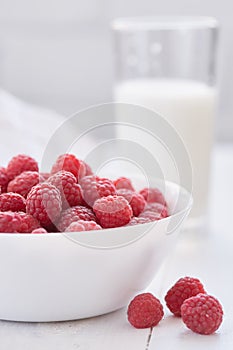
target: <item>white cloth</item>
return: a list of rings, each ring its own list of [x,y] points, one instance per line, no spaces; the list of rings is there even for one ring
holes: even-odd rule
[[[64,121],[64,117],[53,111],[29,104],[17,98],[5,91],[0,89],[0,166],[4,166],[7,164],[11,157],[20,153],[28,154],[36,159],[40,162],[41,157],[49,139],[59,125]]]

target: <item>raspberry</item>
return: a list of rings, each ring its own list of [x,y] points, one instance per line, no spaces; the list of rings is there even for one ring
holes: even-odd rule
[[[115,184],[116,189],[127,189],[132,191],[135,192],[135,190],[130,179],[125,177],[122,177],[118,178],[118,179],[114,181],[114,186]]]
[[[34,234],[43,234],[48,233],[44,228],[40,227],[36,229],[35,229],[30,233]]]
[[[130,190],[124,189],[120,189],[118,190],[117,191],[117,195],[123,196],[129,203],[133,211],[134,216],[138,216],[144,209],[146,204],[146,202],[143,196],[142,196],[138,193],[134,192]]]
[[[132,216],[132,210],[128,202],[124,197],[115,195],[116,196],[110,196],[99,198],[95,203],[93,209],[96,216],[100,223],[103,228],[109,228],[123,226],[127,224],[130,220]]]
[[[85,231],[85,230],[84,226],[80,223],[78,222],[80,221],[74,221],[76,222],[72,222],[66,229],[65,232],[78,232]]]
[[[68,232],[74,232],[87,231],[96,230],[100,230],[103,228],[94,221],[90,221],[78,220],[80,221],[76,221],[72,223],[71,223],[65,231]]]
[[[144,211],[145,212],[153,212],[159,214],[160,214],[161,218],[164,218],[168,216],[168,210],[166,206],[159,203],[148,203],[145,208]]]
[[[32,215],[22,212],[17,213],[19,214],[21,221],[20,225],[18,229],[18,232],[21,233],[30,233],[34,230],[39,228],[41,229],[40,225],[37,219],[32,216]]]
[[[163,205],[166,205],[166,202],[164,197],[162,193],[159,189],[155,188],[144,188],[139,192],[144,198],[148,203],[152,203],[154,202],[159,203]]]
[[[168,214],[167,207],[158,203],[151,203],[147,204],[144,210],[139,216],[141,218],[148,219],[146,220],[152,221],[156,221],[164,218],[168,216]]]
[[[20,227],[21,221],[21,219],[18,213],[17,212],[13,212],[10,211],[6,212],[0,212],[0,233],[17,233]]]
[[[34,171],[38,172],[38,165],[36,161],[32,158],[29,156],[20,154],[12,158],[7,167],[7,173],[10,180],[11,180],[17,176],[18,175],[25,171]]]
[[[155,221],[153,220],[148,219],[150,218],[138,217],[133,217],[127,225],[128,226],[132,226],[140,224],[148,223],[152,221]]]
[[[7,187],[9,180],[6,169],[2,167],[0,167],[0,187],[1,191],[0,193],[3,193],[7,191]]]
[[[172,313],[176,316],[181,316],[181,307],[184,301],[189,298],[195,296],[200,293],[205,293],[204,287],[203,286],[199,279],[190,277],[183,277],[185,278],[180,278],[174,285],[167,293],[165,297],[165,299],[167,306]]]
[[[83,206],[78,206],[70,208],[69,208],[62,212],[62,213],[57,226],[60,232],[61,232],[65,231],[72,222],[75,222],[80,220],[89,221],[96,221],[95,215],[94,214],[91,209],[87,208]]]
[[[20,211],[24,211],[25,213],[26,207],[26,203],[25,198],[20,195],[16,193],[8,192],[9,193],[4,193],[0,195],[0,211],[4,212],[5,211],[11,211],[15,212]]]
[[[83,202],[82,195],[82,191],[80,185],[77,184],[77,180],[76,178],[72,173],[62,170],[53,175],[49,178],[47,182],[55,186],[60,192],[62,203],[63,208],[66,208],[70,206],[74,206],[81,205]]]
[[[198,294],[198,295],[185,300],[181,307],[181,313],[182,319],[188,328],[197,333],[207,335],[214,333],[218,329],[222,322],[223,316],[223,310],[221,305],[217,299],[212,296],[205,294]]]
[[[160,214],[152,212],[151,212],[147,211],[149,212],[144,212],[138,216],[140,217],[138,218],[148,220],[148,222],[156,221],[161,219],[161,218]]]
[[[86,203],[92,208],[94,204],[97,199],[111,195],[115,195],[116,194],[116,190],[114,185],[112,181],[108,179],[104,178],[100,178],[96,176],[92,175],[93,176],[85,176],[85,177],[81,179],[80,184],[82,188],[83,192],[83,197]]]
[[[47,181],[51,175],[50,173],[43,172],[41,173],[40,174],[41,179],[40,182]]]
[[[38,172],[32,171],[25,171],[20,174],[14,178],[11,182],[9,182],[7,190],[9,191],[7,192],[15,192],[26,198],[28,194],[32,187],[36,185],[41,181],[43,181],[41,177]]]
[[[50,184],[46,183],[42,183],[37,185],[32,188],[27,197],[26,204],[26,212],[36,218],[40,223],[40,224],[46,228],[50,226],[59,216],[61,212],[61,199],[60,194],[57,188]]]
[[[75,157],[77,156],[70,154],[63,154],[58,157],[55,163],[52,168],[51,173],[52,174],[54,174],[62,170],[64,170],[72,173],[76,178],[78,182],[84,175],[85,177],[86,169],[85,164],[80,160]]]
[[[129,304],[127,313],[128,317],[128,321],[136,328],[150,328],[156,326],[160,322],[163,317],[164,313],[163,311],[163,307],[159,300],[150,293],[144,293],[135,297]]]
[[[90,165],[83,161],[84,164],[86,168],[85,176],[93,175],[93,172],[90,166]]]

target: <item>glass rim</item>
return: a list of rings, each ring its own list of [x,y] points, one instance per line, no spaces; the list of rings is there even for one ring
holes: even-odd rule
[[[203,16],[155,16],[151,17],[143,16],[139,16],[137,17],[122,17],[114,19],[111,23],[112,29],[118,31],[138,31],[161,30],[188,30],[207,29],[218,28],[218,23],[217,19],[213,17]]]

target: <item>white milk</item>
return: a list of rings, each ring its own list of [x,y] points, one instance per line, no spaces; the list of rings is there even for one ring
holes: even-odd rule
[[[129,80],[116,85],[114,93],[115,101],[119,102],[123,102],[145,106],[158,112],[172,124],[183,140],[190,156],[193,170],[193,186],[194,206],[191,215],[194,217],[199,217],[205,214],[207,203],[210,155],[213,133],[213,123],[215,110],[216,94],[216,90],[202,83],[194,81],[173,79],[137,79],[135,80]],[[166,173],[164,177],[174,181],[174,175]],[[161,152],[157,148],[151,152]],[[139,142],[146,142],[145,139]]]

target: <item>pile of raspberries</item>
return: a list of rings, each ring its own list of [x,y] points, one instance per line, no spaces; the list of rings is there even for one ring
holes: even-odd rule
[[[199,279],[191,277],[183,277],[178,280],[168,291],[165,297],[165,301],[168,308],[176,317],[181,317],[185,325],[194,332],[199,334],[208,335],[214,333],[221,325],[223,317],[223,310],[221,304],[215,297],[208,295]],[[153,328],[161,321],[164,315],[163,307],[160,301],[152,293],[144,293],[136,296],[130,303],[127,310],[128,320],[135,328]]]
[[[32,157],[21,154],[12,158],[6,168],[0,166],[0,233],[31,233],[36,234],[52,232],[74,232],[96,230],[147,223],[153,221],[159,220],[168,216],[167,204],[163,195],[157,188],[144,188],[140,192],[136,192],[130,179],[125,177],[118,178],[114,181],[94,175],[89,165],[72,154],[65,154],[58,157],[52,168],[50,173],[40,173],[38,163]]]

